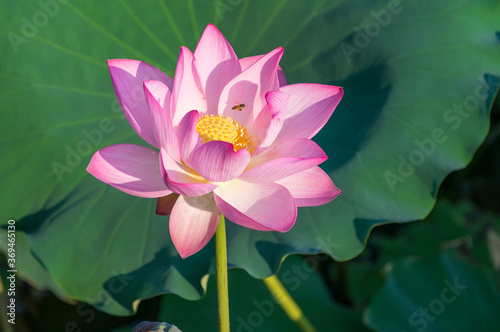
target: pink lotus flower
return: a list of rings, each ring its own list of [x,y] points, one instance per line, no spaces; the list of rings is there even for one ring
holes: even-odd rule
[[[181,48],[174,79],[148,64],[137,60],[117,59],[108,61],[109,70],[119,102],[130,125],[144,140],[159,150],[132,144],[119,144],[103,148],[94,154],[87,170],[98,179],[128,194],[149,198],[158,198],[157,214],[170,214],[169,228],[172,240],[180,255],[185,258],[201,250],[213,236],[218,225],[221,213],[236,224],[256,230],[286,232],[295,224],[298,206],[317,206],[331,201],[341,193],[334,185],[328,175],[317,166],[328,158],[325,154],[311,139],[326,123],[343,96],[342,88],[317,84],[298,84],[288,85],[278,64],[283,52],[281,46],[265,55],[238,59],[231,46],[214,25],[208,25],[193,53],[185,47]]]

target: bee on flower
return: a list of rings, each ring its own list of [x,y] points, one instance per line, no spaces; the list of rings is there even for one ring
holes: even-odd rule
[[[230,109],[235,110],[242,111],[246,106],[245,104],[239,104],[234,106]]]

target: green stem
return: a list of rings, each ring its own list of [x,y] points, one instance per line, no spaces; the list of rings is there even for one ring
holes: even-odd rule
[[[215,234],[216,260],[216,272],[217,284],[218,304],[219,326],[219,332],[230,332],[229,323],[229,311],[228,288],[227,258],[226,230],[225,229],[225,218],[221,213],[221,216],[218,227]]]
[[[270,291],[272,295],[288,316],[299,328],[302,332],[316,332],[316,329],[314,327],[304,314],[300,308],[290,295],[278,278],[274,275],[270,276],[270,277],[263,279],[263,281]]]

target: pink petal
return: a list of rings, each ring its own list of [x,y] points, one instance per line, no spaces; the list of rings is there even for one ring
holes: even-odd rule
[[[331,201],[341,194],[341,192],[333,183],[331,179],[323,170],[316,166],[309,169],[282,179],[276,182],[287,188],[295,199],[298,207],[311,206],[316,206],[325,204]]]
[[[136,196],[150,198],[154,198],[168,195],[173,192],[168,190],[163,181],[159,164],[159,153],[153,149],[133,144],[118,144],[103,148],[94,154],[86,170],[98,179],[126,193]]]
[[[266,95],[267,106],[258,116],[251,131],[252,135],[255,135],[260,142],[256,150],[253,155],[255,156],[259,154],[268,147],[271,146],[281,129],[286,115],[287,104],[289,97],[286,93],[279,91],[269,91]]]
[[[239,176],[246,168],[250,160],[250,153],[245,149],[240,149],[239,151],[235,152],[232,144],[224,141],[211,141],[202,145],[195,151],[194,151],[192,160],[194,169],[204,178],[215,182],[222,182],[229,181]]]
[[[166,100],[170,101],[170,92],[167,86],[161,82],[157,81],[144,81],[144,91],[151,115],[156,141],[161,147],[165,148],[168,154],[175,160],[180,161],[180,156],[178,140],[170,119],[167,113],[161,105],[166,104]]]
[[[242,71],[244,71],[247,69],[263,56],[264,55],[256,55],[258,56],[253,56],[247,57],[240,59],[239,60],[241,67]],[[287,85],[287,83],[286,78],[282,69],[279,65],[278,67],[277,74],[278,75],[279,85],[281,87]]]
[[[197,149],[202,143],[199,133],[196,131],[196,127],[199,117],[199,113],[196,111],[191,111],[184,116],[179,124],[177,132],[181,154],[182,159],[186,165],[192,167],[192,159],[193,151]]]
[[[257,116],[266,106],[265,96],[267,92],[274,90],[278,90],[279,86],[276,71],[277,71],[278,63],[283,53],[283,48],[280,47],[270,52],[262,57],[253,65],[229,82],[221,93],[218,110],[219,114],[226,116],[231,117],[248,129],[252,127]],[[240,111],[231,109],[235,106],[240,104],[245,104],[245,108]]]
[[[160,81],[154,80],[148,80],[143,82],[143,88],[145,84],[149,92],[154,99],[158,102],[160,106],[164,111],[164,112],[170,120],[170,114],[171,92],[170,87],[164,83]],[[146,100],[147,102],[147,97]]]
[[[169,221],[169,228],[172,241],[177,250],[183,259],[194,254],[201,250],[210,240],[214,235],[219,223],[220,214],[214,201],[213,194],[208,194],[203,196],[195,197],[180,196],[177,200],[173,208]]]
[[[241,73],[241,68],[236,55],[230,44],[214,25],[208,24],[195,50],[194,55],[196,62],[196,67],[199,74],[201,83],[207,99],[208,113],[213,114],[217,114],[218,103],[220,94],[227,83],[232,79]]]
[[[222,214],[236,224],[249,228],[259,230],[273,230],[281,232],[285,232],[289,230],[295,222],[297,214],[297,209],[295,201],[289,191],[284,187],[275,183],[252,183],[236,180],[231,182],[226,186],[218,187],[214,192],[214,197],[217,205]]]
[[[166,196],[160,197],[157,200],[156,210],[155,213],[159,215],[170,215],[174,205],[180,195],[175,193],[173,193]]]
[[[174,160],[162,149],[160,153],[160,158],[162,166],[161,171],[162,176],[165,183],[172,191],[181,195],[191,196],[191,197],[204,195],[213,191],[217,186],[204,179],[188,167],[180,164]]]
[[[288,103],[286,118],[281,131],[275,142],[281,142],[295,138],[311,138],[325,125],[343,96],[343,91],[341,87],[332,86],[317,84],[295,84],[282,87],[280,90],[290,95]]]
[[[159,147],[159,143],[157,143],[154,134],[154,130],[151,117],[148,111],[148,107],[143,90],[143,82],[149,80],[155,80],[163,82],[171,89],[174,81],[167,75],[156,68],[146,63],[137,60],[119,59],[108,60],[108,65],[111,77],[118,100],[125,116],[132,127],[144,140],[155,147]]]
[[[295,139],[286,142],[278,146],[269,149],[257,157],[253,158],[249,166],[250,168],[239,177],[240,180],[251,182],[273,182],[318,165],[328,159],[324,152],[317,144],[310,140],[306,139]]]
[[[264,56],[265,55],[254,55],[256,56],[251,56],[239,59],[242,71],[244,71],[246,70],[258,60]]]
[[[181,48],[174,78],[174,85],[172,95],[171,112],[172,122],[175,129],[184,116],[184,115],[193,110],[197,110],[201,114],[205,114],[207,110],[207,106],[205,98],[198,73],[195,67],[193,55],[190,50],[185,47],[181,47]]]

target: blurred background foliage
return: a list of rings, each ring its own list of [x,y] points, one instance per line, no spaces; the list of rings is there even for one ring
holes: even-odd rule
[[[216,302],[213,279],[205,276],[213,271],[212,246],[182,262],[170,243],[165,219],[153,215],[154,201],[129,197],[91,178],[84,170],[92,153],[77,153],[72,166],[67,158],[104,119],[112,120],[113,132],[92,145],[92,151],[119,142],[142,144],[119,113],[105,64],[106,58],[135,58],[151,63],[172,76],[180,44],[193,48],[207,23],[216,23],[240,57],[263,53],[282,45],[286,53],[281,64],[290,83],[313,82],[343,86],[347,94],[327,126],[315,138],[331,158],[323,165],[345,194],[325,207],[300,209],[297,224],[287,235],[256,232],[229,225],[229,262],[235,269],[230,270],[231,322],[235,331],[271,331],[295,329],[258,279],[279,270],[279,277],[319,331],[469,331],[494,331],[494,314],[500,310],[498,290],[500,259],[500,100],[496,98],[500,72],[500,4],[496,1],[312,1],[158,1],[145,4],[122,0],[110,2],[84,1],[59,2],[54,16],[37,2],[0,0],[0,32],[7,37],[0,51],[0,99],[4,116],[0,148],[3,164],[0,170],[2,215],[0,234],[0,250],[6,252],[5,223],[13,217],[17,222],[17,331],[129,331],[142,320],[171,322],[185,331],[216,331]],[[408,176],[398,173],[402,157],[407,159],[438,127],[448,136]],[[451,113],[454,120],[443,115],[456,104],[463,105],[481,83],[489,94],[473,111]],[[30,38],[23,32],[24,18],[32,23],[43,10],[48,18]],[[440,295],[455,279],[466,288],[448,304]],[[109,286],[116,281],[125,282],[125,291],[113,295]],[[55,161],[70,167],[71,171],[58,175],[52,166]],[[386,176],[389,171],[401,178],[391,186]],[[427,218],[408,224],[388,224],[422,219],[435,206]],[[28,41],[13,42],[12,32]],[[442,179],[449,173],[466,166],[474,156],[469,166]],[[140,241],[143,250],[129,245]],[[366,34],[377,23],[380,30]],[[2,271],[8,266],[2,256]]]

